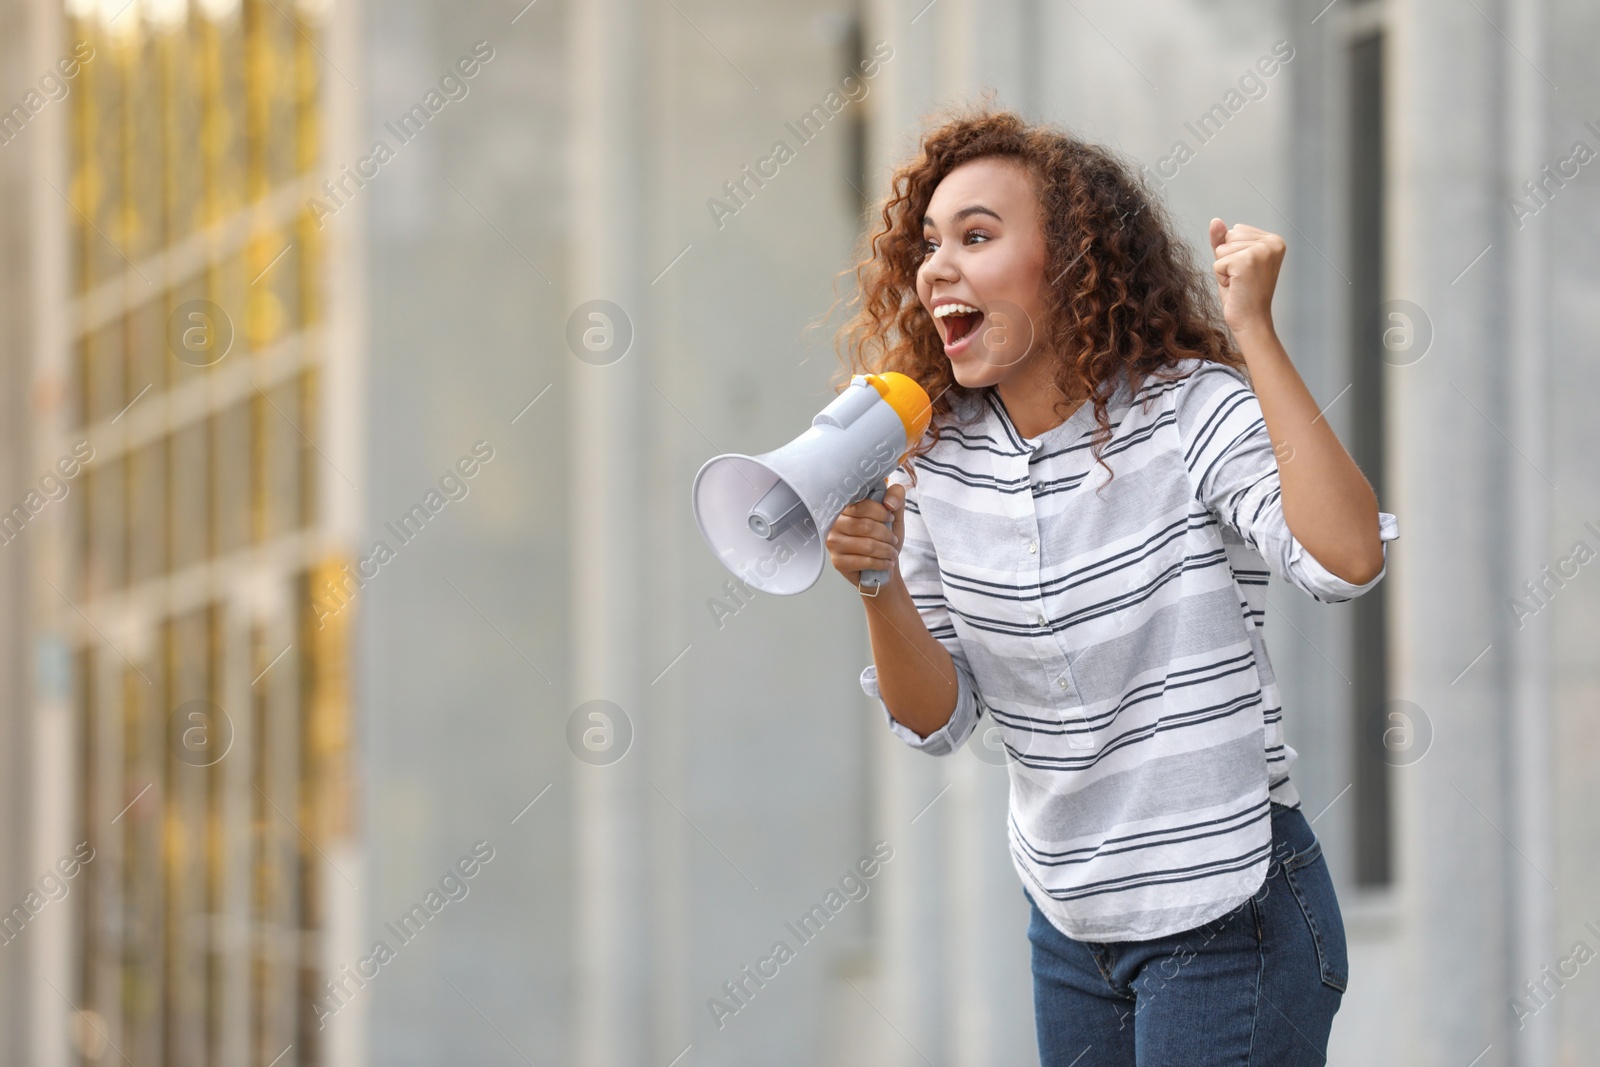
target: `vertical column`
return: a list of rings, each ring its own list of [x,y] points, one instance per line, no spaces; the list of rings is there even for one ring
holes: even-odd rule
[[[640,682],[642,639],[649,607],[641,596],[642,366],[637,342],[613,361],[567,358],[573,433],[569,452],[573,681],[564,712],[590,700],[607,700],[621,709],[635,734],[642,729],[644,689]],[[571,225],[568,306],[607,300],[615,307],[601,312],[615,339],[640,318],[644,293],[639,264],[641,142],[643,7],[637,0],[594,0],[570,7],[571,122],[569,136]],[[631,1067],[645,1063],[650,1045],[648,982],[651,941],[643,883],[646,844],[643,754],[635,752],[611,764],[576,766],[575,888],[577,985],[574,1023],[579,1063],[587,1067]]]
[[[1430,1067],[1472,1062],[1488,1067],[1509,1063],[1514,1041],[1506,1003],[1514,964],[1507,926],[1523,860],[1509,843],[1510,702],[1508,667],[1517,639],[1504,604],[1515,501],[1505,494],[1512,479],[1540,478],[1507,442],[1512,360],[1507,358],[1506,302],[1512,268],[1499,170],[1505,146],[1503,96],[1507,47],[1491,20],[1505,9],[1476,10],[1444,0],[1396,0],[1384,78],[1394,88],[1386,149],[1390,170],[1391,294],[1418,303],[1434,326],[1432,352],[1391,376],[1393,389],[1392,473],[1398,499],[1416,502],[1403,516],[1407,566],[1391,576],[1397,652],[1393,694],[1422,706],[1433,729],[1431,750],[1395,779],[1395,854],[1402,915],[1400,987],[1413,999],[1394,1059]]]
[[[237,595],[225,601],[221,614],[222,635],[220,692],[216,698],[228,718],[226,748],[214,754],[218,761],[211,772],[220,776],[218,804],[224,829],[222,836],[222,893],[215,903],[214,928],[221,940],[219,986],[212,994],[219,999],[220,1032],[216,1048],[219,1067],[245,1067],[249,1064],[251,931],[250,919],[253,885],[251,858],[253,841],[251,768],[256,757],[252,742],[256,733],[249,685],[260,668],[253,669],[251,642],[253,626],[246,597]]]
[[[356,236],[364,232],[370,199],[358,195],[340,210],[351,214],[348,224],[319,229],[322,276],[325,280],[325,342],[317,372],[316,439],[328,458],[316,489],[324,561],[354,557],[367,503],[358,487],[370,486],[366,465],[368,337],[365,242]],[[345,768],[334,775],[347,816],[324,843],[337,874],[324,865],[325,919],[318,963],[326,977],[371,948],[365,938],[370,902],[366,864],[366,818],[353,783],[364,780],[363,747],[353,741],[344,749]],[[319,77],[320,160],[342,160],[349,146],[361,143],[369,127],[368,94],[356,88],[372,85],[363,61],[371,42],[363,35],[367,16],[364,0],[344,0],[331,6],[313,31],[329,61]],[[359,995],[326,1026],[322,1062],[366,1065],[369,1053],[368,1030],[372,1000]],[[366,737],[358,693],[346,686],[339,714],[346,718],[353,738]],[[353,668],[352,648],[347,635],[339,646],[348,670]],[[284,618],[275,624],[293,632],[297,623]],[[272,645],[266,656],[274,656],[288,641]],[[350,619],[343,619],[339,633],[349,635]]]
[[[20,898],[29,875],[23,860],[29,853],[32,779],[29,770],[31,686],[29,566],[26,540],[19,538],[16,543],[0,545],[0,599],[11,608],[0,615],[0,856],[5,859],[0,888],[7,911]],[[7,322],[11,340],[0,352],[0,497],[8,508],[26,492],[31,470],[33,424],[29,416],[28,387],[32,372],[31,343],[35,330],[29,278],[29,212],[15,209],[0,212],[0,321]],[[0,1061],[28,1062],[30,1006],[35,996],[24,956],[13,946],[0,947]],[[10,71],[30,69],[33,53],[28,0],[0,0],[0,68]],[[21,206],[31,201],[32,157],[21,144],[0,152],[0,202]]]
[[[7,665],[4,705],[14,723],[5,744],[20,762],[8,776],[16,803],[7,821],[17,835],[5,853],[21,868],[15,890],[39,876],[71,849],[77,824],[76,733],[71,719],[70,654],[63,634],[78,620],[42,579],[75,596],[66,579],[66,549],[61,540],[29,528],[8,551],[15,584],[0,576],[11,609],[3,625],[14,628],[3,644],[18,657]],[[19,323],[5,372],[7,455],[15,458],[20,490],[37,485],[41,453],[65,438],[66,361],[65,319],[67,206],[45,182],[67,191],[65,138],[68,110],[58,107],[41,112],[5,152],[12,157],[6,201],[16,231],[3,235],[9,264],[0,268],[7,295],[0,298],[0,321]],[[70,908],[29,925],[29,944],[11,949],[24,961],[7,996],[16,1012],[11,1028],[17,1060],[48,1067],[66,1063],[73,1003],[81,1003]],[[13,2],[0,35],[15,47],[0,65],[33,81],[61,55],[61,13],[55,4]],[[5,496],[7,510],[23,496],[19,491]]]
[[[1513,875],[1506,923],[1512,943],[1508,996],[1517,996],[1520,983],[1537,975],[1551,960],[1559,959],[1553,883],[1557,876],[1553,787],[1551,680],[1552,613],[1542,612],[1523,629],[1510,634],[1508,728],[1510,745],[1508,834],[1526,859],[1508,856]],[[1546,225],[1511,228],[1508,209],[1500,208],[1507,252],[1508,314],[1506,434],[1532,469],[1512,470],[1506,488],[1513,522],[1507,560],[1512,575],[1537,574],[1549,547],[1554,468],[1550,460],[1546,323],[1549,313]],[[1549,92],[1543,69],[1546,65],[1544,0],[1506,0],[1493,15],[1505,29],[1502,62],[1507,75],[1502,125],[1508,143],[1500,175],[1502,204],[1553,158],[1546,133]],[[1556,1062],[1557,1016],[1548,1012],[1536,1022],[1511,1030],[1516,1063],[1525,1067],[1549,1067]]]

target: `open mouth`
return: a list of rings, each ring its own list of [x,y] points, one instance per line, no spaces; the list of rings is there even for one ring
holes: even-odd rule
[[[983,316],[979,313],[963,313],[949,316],[946,320],[950,343],[955,343],[967,336],[975,329]]]
[[[945,344],[947,348],[954,349],[961,347],[976,333],[984,317],[984,312],[970,305],[958,304],[947,304],[935,309],[935,317],[944,324]]]

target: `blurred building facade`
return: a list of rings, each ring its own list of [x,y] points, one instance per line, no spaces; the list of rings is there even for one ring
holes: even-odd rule
[[[319,619],[312,591],[340,569],[336,491],[340,445],[322,405],[341,409],[333,264],[308,199],[319,194],[331,106],[321,54],[331,46],[318,10],[290,5],[34,5],[13,12],[5,142],[16,232],[29,258],[6,282],[32,334],[15,335],[7,364],[30,440],[19,440],[4,539],[17,554],[16,613],[31,625],[29,716],[8,716],[17,849],[7,851],[7,955],[37,965],[7,971],[19,1013],[5,1029],[10,1062],[256,1063],[330,1061],[316,1013],[339,856],[351,841],[349,657],[346,618]]]
[[[856,593],[830,572],[806,596],[768,599],[731,585],[696,534],[687,488],[711,454],[765,451],[797,434],[830,396],[831,329],[813,330],[871,206],[932,108],[994,87],[1000,103],[1112,145],[1141,163],[1193,244],[1213,215],[1282,232],[1290,246],[1277,315],[1294,362],[1401,527],[1383,583],[1357,602],[1319,606],[1274,579],[1268,632],[1300,788],[1339,885],[1352,961],[1330,1063],[1583,1064],[1600,1036],[1587,950],[1600,951],[1595,729],[1600,481],[1591,464],[1597,197],[1586,166],[1600,151],[1599,14],[1576,0],[1082,3],[951,0],[737,6],[609,0],[436,4],[0,0],[0,428],[0,679],[0,1058],[16,1064],[1033,1064],[1025,901],[1005,849],[1006,771],[982,746],[938,760],[899,747],[855,681],[869,657]]]

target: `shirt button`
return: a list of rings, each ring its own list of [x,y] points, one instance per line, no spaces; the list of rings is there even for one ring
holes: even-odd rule
[[[1038,615],[1035,620],[1037,625],[1041,626],[1045,625],[1046,621],[1043,615]]]
[[[1029,553],[1037,553],[1037,541],[1030,541],[1028,548]]]
[[[1063,689],[1068,688],[1068,681],[1064,678],[1060,678],[1062,679],[1058,679],[1058,688]]]

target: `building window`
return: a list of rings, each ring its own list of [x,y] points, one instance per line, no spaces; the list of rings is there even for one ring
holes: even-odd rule
[[[320,17],[292,0],[179,1],[150,4],[67,3],[65,39],[93,45],[73,87],[68,141],[73,433],[95,449],[76,494],[67,592],[83,625],[74,634],[82,835],[96,851],[77,905],[76,1043],[81,1063],[296,1065],[321,1062],[320,973],[332,842],[350,834],[346,614],[314,620],[310,590],[338,569],[315,505],[319,483],[331,474],[319,450],[318,388],[330,358],[323,335],[324,252],[306,203],[318,172],[326,62],[319,53]]]
[[[1347,54],[1349,101],[1348,169],[1351,275],[1351,454],[1371,482],[1380,502],[1385,500],[1384,384],[1383,303],[1385,298],[1384,137],[1385,88],[1383,77],[1383,39],[1380,32],[1366,28],[1351,39]],[[1355,880],[1359,886],[1381,886],[1391,882],[1391,795],[1385,733],[1392,725],[1388,718],[1389,667],[1386,607],[1388,579],[1352,603],[1352,682],[1354,842]]]

